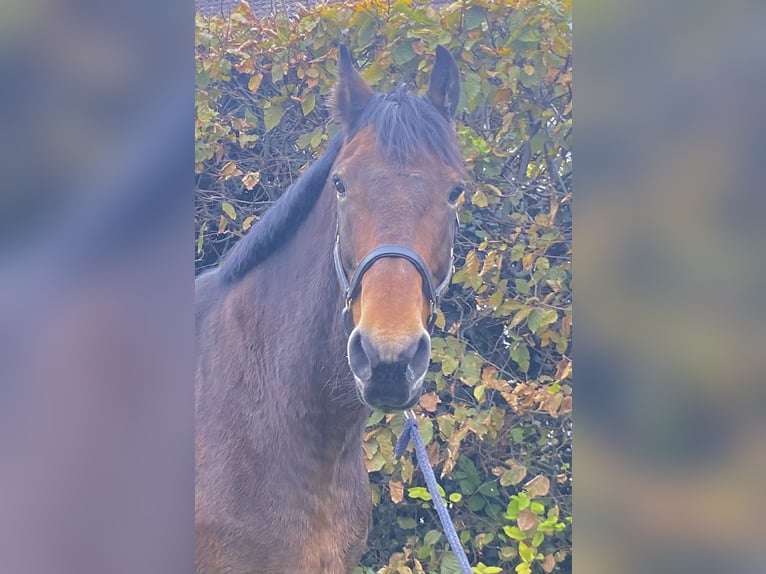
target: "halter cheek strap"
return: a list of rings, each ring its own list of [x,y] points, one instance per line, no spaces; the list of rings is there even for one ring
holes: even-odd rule
[[[377,260],[385,258],[401,258],[410,262],[418,272],[422,279],[423,291],[430,304],[430,312],[427,326],[428,332],[432,331],[436,317],[436,307],[443,293],[449,285],[453,273],[454,252],[451,246],[448,271],[444,279],[435,288],[427,266],[421,257],[413,250],[407,247],[399,245],[382,245],[372,250],[360,261],[349,283],[341,260],[339,234],[336,234],[336,240],[334,248],[334,262],[337,275],[344,292],[345,305],[342,314],[347,334],[350,334],[354,327],[351,309],[351,305],[358,292],[363,276]]]

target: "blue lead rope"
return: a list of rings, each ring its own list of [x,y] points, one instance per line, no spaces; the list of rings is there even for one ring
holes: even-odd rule
[[[438,488],[438,485],[423,442],[418,431],[418,423],[413,413],[407,417],[401,436],[398,438],[395,448],[395,458],[401,457],[410,440],[414,442],[417,461],[424,476],[428,490],[450,546],[460,565],[463,574],[472,574],[472,570],[466,555]]]

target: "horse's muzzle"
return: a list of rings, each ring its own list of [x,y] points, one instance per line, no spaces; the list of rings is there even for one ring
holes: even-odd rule
[[[418,400],[423,380],[430,361],[430,336],[424,331],[405,345],[398,344],[394,345],[388,344],[384,341],[374,341],[359,328],[352,332],[348,342],[348,354],[349,364],[360,388],[364,400],[372,407],[388,411],[408,409]]]

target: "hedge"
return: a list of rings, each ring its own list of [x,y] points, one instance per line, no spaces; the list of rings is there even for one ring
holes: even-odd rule
[[[457,271],[438,317],[427,389],[415,411],[421,419],[421,431],[475,572],[571,572],[571,329],[571,165],[571,6],[569,1],[481,0],[437,7],[404,1],[367,0],[329,4],[300,12],[297,18],[257,19],[243,1],[228,19],[196,17],[196,261],[198,271],[215,264],[322,149],[337,127],[329,124],[328,99],[334,80],[338,41],[349,45],[365,79],[379,91],[389,91],[402,81],[424,91],[437,43],[446,46],[455,56],[462,74],[462,93],[456,128],[473,181],[460,207],[460,230],[456,245]],[[392,447],[403,426],[403,416],[372,413],[364,445],[375,510],[368,550],[358,574],[452,573],[457,571],[421,477],[408,456],[395,461]]]

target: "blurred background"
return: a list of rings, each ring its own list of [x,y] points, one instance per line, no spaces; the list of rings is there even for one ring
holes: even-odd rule
[[[575,118],[577,145],[574,249],[575,385],[575,572],[754,572],[766,569],[762,522],[766,427],[762,413],[764,394],[764,294],[766,290],[766,252],[762,171],[766,48],[758,33],[766,13],[760,2],[594,2],[583,0],[575,8]]]
[[[179,2],[33,2],[5,2],[0,9],[0,258],[0,571],[17,573],[68,572],[193,572],[193,253],[189,246],[193,233],[193,124],[194,118],[193,5]]]

